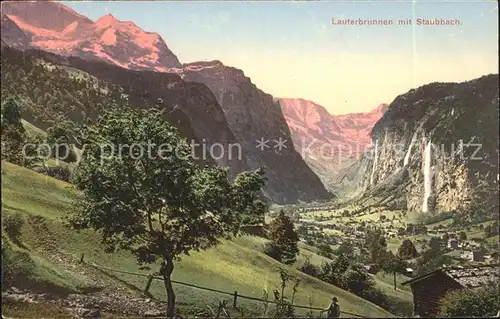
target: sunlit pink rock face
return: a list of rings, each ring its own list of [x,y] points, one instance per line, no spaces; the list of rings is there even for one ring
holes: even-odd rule
[[[343,115],[332,115],[322,106],[310,101],[302,99],[295,99],[283,98],[279,100],[281,108],[291,132],[294,146],[313,170],[322,178],[324,183],[336,173],[354,160],[361,157],[363,153],[371,144],[370,132],[375,124],[383,115],[388,108],[387,104],[381,104],[372,111],[364,113],[354,113]]]
[[[7,15],[2,15],[1,20],[2,38],[2,46],[6,45],[21,50],[23,50],[29,47],[31,41],[30,37],[23,32]]]
[[[266,195],[278,203],[292,203],[299,200],[306,201],[329,199],[331,196],[319,179],[291,145],[291,135],[279,106],[272,96],[258,89],[244,73],[243,70],[227,66],[219,61],[194,62],[181,65],[178,59],[168,48],[164,40],[156,33],[145,32],[132,22],[120,21],[108,14],[94,22],[59,3],[41,1],[32,3],[2,3],[2,12],[8,19],[32,39],[30,45],[35,48],[65,56],[76,56],[86,60],[99,60],[131,70],[144,70],[179,74],[184,81],[201,83],[210,89],[223,111],[223,116],[239,143],[243,146],[245,160],[251,170],[264,165],[267,169]],[[196,104],[211,114],[210,108],[207,102],[210,98],[187,90],[185,94]],[[261,139],[272,141],[277,140],[287,143],[279,152],[272,146],[262,151],[256,148],[256,141]]]
[[[131,22],[118,20],[109,14],[94,22],[63,5],[55,2],[38,1],[40,2],[2,2],[2,17],[6,16],[18,26],[25,34],[31,38],[30,45],[35,48],[63,55],[77,56],[88,59],[93,58],[106,61],[126,68],[138,70],[147,70],[166,71],[171,68],[180,68],[181,64],[177,58],[169,49],[159,34],[144,31]],[[2,30],[4,27],[4,22],[2,18]]]

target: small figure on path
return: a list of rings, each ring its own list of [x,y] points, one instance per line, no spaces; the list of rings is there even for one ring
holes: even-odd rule
[[[337,305],[338,299],[334,296],[329,306],[322,312],[327,311],[327,318],[339,318],[340,316],[340,308],[338,304]]]

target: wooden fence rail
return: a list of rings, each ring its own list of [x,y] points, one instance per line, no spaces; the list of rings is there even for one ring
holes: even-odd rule
[[[231,292],[224,291],[207,287],[200,286],[193,284],[179,281],[171,280],[171,282],[177,284],[199,289],[218,293],[231,296],[233,297],[233,307],[236,308],[238,298],[256,301],[271,304],[276,304],[276,301],[268,300],[263,299],[250,296],[241,295],[237,291]],[[144,290],[144,294],[148,295],[152,280],[163,280],[163,277],[155,276],[151,274],[143,274],[129,271],[119,270],[101,266],[91,262],[85,264],[87,264],[98,269],[110,271],[120,273],[138,276],[147,277],[148,281]],[[305,309],[310,310],[316,310],[323,311],[324,308],[311,307],[307,306],[295,305],[291,305],[295,308]],[[344,311],[340,313],[355,317],[364,318],[364,316],[357,314]],[[81,260],[83,263],[83,254]]]

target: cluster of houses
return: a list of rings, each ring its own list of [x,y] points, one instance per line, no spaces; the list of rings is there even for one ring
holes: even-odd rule
[[[447,243],[447,248],[451,250],[462,250],[460,257],[465,260],[475,262],[483,262],[491,259],[495,257],[491,255],[487,254],[481,249],[481,245],[477,242],[473,241],[461,241],[457,239],[449,239]]]

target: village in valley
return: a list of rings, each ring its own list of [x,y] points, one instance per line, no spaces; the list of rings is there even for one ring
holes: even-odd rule
[[[276,208],[275,211],[284,210],[295,224],[302,245],[314,247],[318,254],[333,259],[346,254],[362,264],[364,269],[375,277],[387,272],[371,256],[373,232],[378,230],[383,238],[385,248],[395,256],[404,260],[403,265],[394,274],[394,290],[411,291],[412,316],[438,316],[442,300],[449,291],[465,289],[472,290],[499,281],[499,229],[498,220],[487,220],[465,225],[460,222],[456,214],[445,213],[437,214],[407,212],[382,205],[375,199],[357,198],[341,203],[321,203],[297,205]],[[414,249],[413,255],[401,256],[405,246],[409,241]]]

